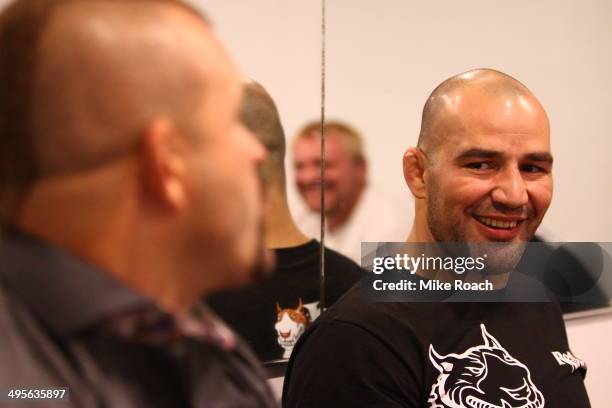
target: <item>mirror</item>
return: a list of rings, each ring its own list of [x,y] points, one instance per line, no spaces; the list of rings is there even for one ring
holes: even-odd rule
[[[277,266],[271,278],[251,287],[210,297],[207,302],[220,316],[247,341],[259,358],[270,366],[287,360],[298,338],[321,311],[319,270],[319,233],[301,233],[295,224],[289,211],[287,196],[295,197],[297,193],[291,155],[293,151],[293,137],[308,119],[318,117],[320,110],[320,97],[321,10],[319,2],[286,2],[269,0],[256,2],[229,2],[217,0],[208,2],[204,6],[219,36],[227,47],[242,74],[262,85],[265,91],[245,83],[246,90],[243,105],[243,121],[268,149],[268,160],[262,170],[262,178],[267,190],[267,204],[266,245],[275,250]],[[361,276],[361,272],[356,265],[349,265],[342,274],[342,279],[332,277],[327,283],[328,294],[336,298]],[[320,166],[320,151],[317,145],[304,147],[309,166]],[[304,187],[309,195],[319,195],[318,175],[313,174]],[[276,126],[276,115],[266,92],[276,107],[282,128]],[[282,161],[282,143],[286,145],[286,160]],[[313,223],[321,224],[317,213]]]
[[[536,235],[537,239],[553,243],[578,241],[609,242],[612,238],[612,217],[608,208],[612,198],[611,138],[609,138],[612,80],[608,74],[612,68],[612,57],[608,51],[612,28],[609,23],[612,11],[608,4],[591,1],[588,6],[569,1],[507,2],[477,0],[473,2],[385,2],[384,6],[375,2],[327,2],[327,116],[351,125],[361,133],[367,160],[367,180],[376,197],[394,205],[395,225],[404,225],[401,216],[405,212],[412,220],[413,202],[402,173],[402,156],[408,147],[416,146],[420,129],[422,109],[429,94],[446,78],[475,68],[488,67],[507,73],[522,81],[538,98],[548,113],[551,125],[551,142],[554,159],[554,193],[552,203]],[[373,205],[364,218],[371,234],[386,222]],[[565,311],[572,311],[593,305],[571,305]],[[346,209],[354,204],[350,197],[343,202]],[[382,241],[393,241],[392,232],[387,232],[388,239],[372,239]],[[551,253],[559,245],[551,245]]]

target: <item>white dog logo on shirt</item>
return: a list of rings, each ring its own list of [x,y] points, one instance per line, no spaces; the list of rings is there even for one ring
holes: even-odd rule
[[[284,350],[282,358],[286,359],[290,357],[292,351],[298,339],[308,326],[317,318],[320,313],[317,306],[317,302],[307,304],[303,304],[301,297],[295,309],[289,308],[281,308],[277,302],[276,306],[277,320],[275,327],[278,335],[277,342]]]

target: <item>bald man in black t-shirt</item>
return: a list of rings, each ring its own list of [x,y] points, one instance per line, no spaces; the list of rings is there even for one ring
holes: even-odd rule
[[[583,381],[587,366],[570,352],[560,309],[556,303],[368,303],[358,285],[308,330],[297,345],[287,370],[283,399],[284,407],[430,407],[434,408],[587,407],[589,403]],[[408,243],[522,243],[531,240],[552,199],[552,156],[550,152],[549,122],[545,111],[533,94],[516,79],[495,70],[477,69],[455,76],[445,81],[434,90],[425,104],[418,146],[407,150],[403,162],[405,180],[415,198],[415,219]],[[507,271],[491,277],[496,290],[503,291],[513,279]],[[432,275],[417,270],[416,279],[452,279],[452,275],[439,271]]]

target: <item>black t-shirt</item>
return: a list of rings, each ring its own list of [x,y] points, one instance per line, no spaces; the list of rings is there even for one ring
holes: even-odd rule
[[[298,338],[304,331],[320,314],[319,242],[312,240],[307,243],[296,247],[276,249],[277,267],[271,278],[264,282],[241,290],[217,294],[209,297],[206,301],[219,316],[246,340],[262,361],[268,361],[288,358]],[[332,304],[364,275],[365,271],[348,258],[330,249],[325,250],[325,307]]]
[[[437,408],[464,407],[523,407],[536,408],[547,407],[582,408],[590,406],[583,381],[586,370],[584,363],[573,356],[569,350],[564,324],[559,306],[553,303],[367,303],[357,285],[308,330],[298,343],[288,366],[283,394],[283,407],[433,407]]]

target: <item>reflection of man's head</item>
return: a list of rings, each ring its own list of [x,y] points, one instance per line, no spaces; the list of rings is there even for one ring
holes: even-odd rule
[[[182,309],[197,300],[204,292],[246,282],[257,255],[261,213],[260,190],[255,169],[264,156],[263,148],[236,120],[241,91],[233,65],[206,21],[194,10],[179,1],[151,0],[62,1],[30,0],[16,2],[3,13],[0,28],[2,53],[0,72],[2,154],[0,177],[0,208],[4,223],[14,224],[68,248],[151,295],[169,308]]]
[[[266,193],[266,222],[273,224],[287,223],[291,222],[283,210],[286,205],[286,176],[284,162],[286,149],[285,134],[275,102],[262,85],[248,77],[241,77],[244,92],[239,114],[241,121],[265,147],[267,155],[260,168],[260,177]],[[267,263],[270,253],[262,253],[259,271],[264,272],[269,271]],[[262,224],[261,240],[264,240],[265,229]]]
[[[261,177],[263,182],[267,188],[277,190],[283,194],[286,190],[286,176],[284,164],[286,149],[285,134],[275,102],[262,85],[249,78],[241,77],[244,91],[240,111],[240,120],[255,136],[265,148],[268,155],[260,167]]]
[[[346,208],[352,209],[356,203],[366,183],[366,163],[361,135],[349,125],[336,121],[325,123],[325,170],[324,174],[325,188],[325,213],[331,214]],[[305,126],[298,134],[293,146],[293,153],[296,183],[300,194],[312,211],[320,211],[320,175],[321,155],[320,122],[314,122]]]
[[[454,242],[524,242],[531,239],[547,211],[552,198],[552,158],[550,151],[548,118],[543,108],[533,94],[522,84],[508,75],[490,69],[479,69],[460,74],[445,81],[432,92],[424,107],[418,147],[407,151],[404,158],[404,171],[406,180],[416,199],[416,216],[413,237],[425,241]]]

